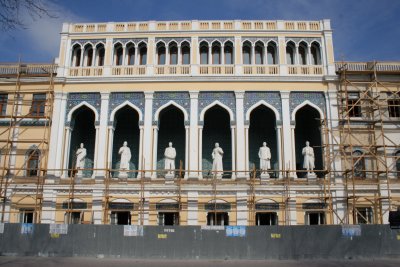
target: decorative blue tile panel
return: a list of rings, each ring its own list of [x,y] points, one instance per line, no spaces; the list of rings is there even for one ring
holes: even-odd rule
[[[113,39],[113,45],[114,45],[119,42],[120,43],[125,46],[128,42],[132,42],[133,43],[137,46],[139,43],[143,42],[147,44],[148,43],[148,39],[146,38],[115,38],[117,39]]]
[[[228,41],[232,42],[234,45],[234,37],[219,36],[217,37],[200,37],[198,38],[199,42],[199,44],[203,41],[205,41],[211,44],[211,43],[215,41],[219,41],[222,44]]]
[[[191,38],[189,37],[156,37],[155,39],[155,43],[159,43],[157,42],[162,41],[167,44],[172,41],[174,41],[178,44],[180,45],[181,43],[185,41],[189,43],[190,45],[191,41]]]
[[[263,91],[265,92],[246,92],[244,98],[244,116],[246,116],[246,114],[251,107],[252,107],[261,100],[262,100],[274,107],[276,109],[277,109],[280,115],[280,118],[282,118],[282,111],[281,98],[279,92],[269,92]]]
[[[236,115],[236,101],[234,92],[201,92],[199,95],[199,105],[198,109],[199,117],[199,124],[200,122],[200,115],[204,108],[211,104],[215,101],[218,101],[230,108],[232,111],[234,116],[233,120],[235,121]]]
[[[68,93],[67,99],[66,118],[66,122],[68,119],[68,115],[71,110],[76,106],[82,103],[82,102],[86,102],[92,106],[96,109],[98,114],[100,115],[101,100],[101,96],[100,93]]]
[[[152,116],[153,120],[153,125],[157,125],[157,123],[154,119],[154,116],[157,110],[162,106],[166,104],[171,101],[172,101],[184,108],[188,115],[188,120],[184,122],[186,126],[187,122],[190,119],[190,97],[188,92],[156,92],[154,93],[153,104],[153,112]]]
[[[106,42],[106,39],[79,39],[77,40],[73,40],[71,41],[72,45],[76,44],[77,43],[81,45],[82,46],[86,44],[86,43],[90,43],[95,46],[99,43],[103,43],[105,46]]]
[[[264,45],[268,44],[271,41],[275,42],[275,44],[278,44],[278,37],[264,37],[266,36],[260,37],[256,37],[252,36],[246,37],[248,36],[242,36],[241,39],[242,42],[246,41],[250,41],[253,45],[254,44],[258,41],[260,41],[264,43]]]
[[[144,116],[144,106],[145,104],[144,93],[140,92],[119,92],[117,93],[111,93],[109,102],[108,113],[109,122],[111,121],[110,116],[113,110],[117,107],[123,103],[127,101],[138,108],[141,112],[143,116],[142,120],[143,122]]]
[[[308,100],[310,102],[314,104],[320,108],[324,113],[325,111],[325,97],[323,92],[291,92],[290,95],[290,113],[292,114],[293,110],[299,105]]]

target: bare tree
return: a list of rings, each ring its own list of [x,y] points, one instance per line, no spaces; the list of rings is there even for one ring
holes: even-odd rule
[[[18,29],[25,29],[28,27],[26,19],[26,16],[30,16],[30,18],[34,20],[44,18],[42,17],[56,18],[52,11],[48,8],[48,0],[0,0],[0,31],[6,32]]]

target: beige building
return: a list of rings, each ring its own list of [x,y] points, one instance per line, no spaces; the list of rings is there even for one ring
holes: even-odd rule
[[[400,63],[334,63],[331,21],[200,21],[63,24],[60,51],[56,65],[0,65],[0,120],[2,222],[180,225],[281,225],[367,223],[387,223],[388,211],[396,209],[399,204],[399,125],[400,121],[399,86]],[[260,171],[259,151],[265,141],[270,152],[267,171]],[[166,170],[165,151],[171,141],[175,154],[175,170]],[[217,170],[213,151],[217,142],[224,153]],[[314,154],[305,156],[305,150],[307,140]]]

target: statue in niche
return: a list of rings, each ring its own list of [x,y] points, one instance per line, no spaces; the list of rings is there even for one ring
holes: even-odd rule
[[[121,156],[120,160],[120,164],[119,169],[120,169],[118,177],[121,178],[127,178],[128,176],[127,170],[128,172],[129,170],[129,166],[131,158],[131,153],[130,149],[127,145],[127,141],[124,141],[123,145],[119,150],[118,154],[122,155]]]
[[[172,142],[169,142],[169,146],[165,149],[165,153],[164,154],[165,158],[164,160],[165,164],[164,169],[168,171],[166,175],[166,178],[173,178],[174,176],[175,165],[176,151],[174,147],[172,147]]]
[[[309,141],[306,141],[306,145],[302,150],[302,155],[304,156],[303,163],[303,168],[307,170],[307,177],[310,178],[315,178],[316,176],[314,172],[313,171],[315,167],[315,162],[314,151],[312,147],[310,147],[310,145]]]
[[[269,178],[268,170],[271,168],[270,159],[271,161],[271,155],[270,148],[268,147],[266,142],[263,142],[263,146],[261,147],[260,147],[258,155],[260,159],[261,178]]]
[[[221,178],[223,173],[223,164],[222,160],[224,152],[223,152],[222,148],[219,147],[219,143],[215,143],[215,148],[213,149],[212,156],[213,162],[212,169],[214,176],[215,174],[217,178]]]
[[[83,143],[80,143],[80,147],[76,152],[76,169],[78,170],[77,175],[77,177],[82,177],[83,175],[82,169],[86,168],[85,167],[85,161],[87,153],[86,147],[85,149]]]

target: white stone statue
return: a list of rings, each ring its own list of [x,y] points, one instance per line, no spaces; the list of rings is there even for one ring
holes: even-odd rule
[[[314,151],[312,147],[310,147],[310,145],[309,141],[306,141],[306,145],[302,150],[302,154],[304,157],[303,164],[303,168],[307,170],[307,177],[312,178],[316,177],[315,176],[315,174],[313,171],[315,167],[315,162]]]
[[[222,148],[219,147],[219,143],[215,143],[215,147],[213,150],[212,154],[213,164],[212,169],[214,176],[215,174],[217,178],[221,178],[223,173],[223,164],[222,160],[224,152],[223,152]]]
[[[77,177],[81,177],[83,176],[82,169],[86,168],[85,167],[85,161],[87,153],[87,151],[85,147],[84,149],[84,144],[82,143],[81,142],[80,147],[76,152],[76,169],[78,170],[77,175]]]
[[[166,173],[167,178],[173,178],[174,176],[175,165],[176,151],[174,147],[172,147],[172,142],[169,142],[169,146],[165,149],[164,157],[165,155],[165,170],[168,170],[167,175]]]
[[[120,148],[118,153],[121,155],[119,169],[120,169],[118,177],[121,178],[127,178],[128,174],[127,172],[129,169],[130,162],[131,158],[131,153],[130,149],[127,145],[127,141],[124,141],[123,146]]]
[[[271,154],[269,146],[268,148],[266,142],[263,142],[263,146],[261,147],[260,147],[258,155],[260,159],[261,178],[269,178],[269,175],[267,171],[271,168],[270,159],[271,161]]]

